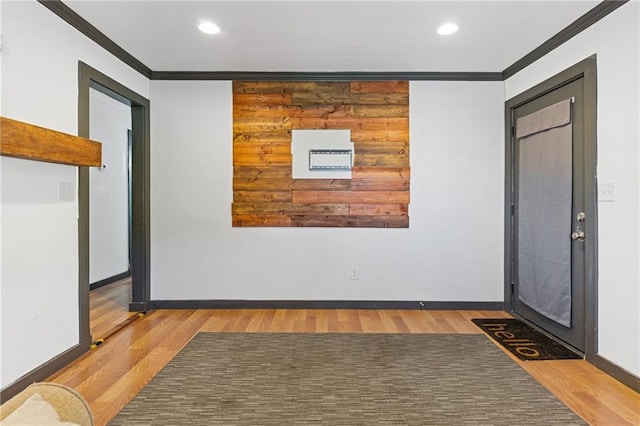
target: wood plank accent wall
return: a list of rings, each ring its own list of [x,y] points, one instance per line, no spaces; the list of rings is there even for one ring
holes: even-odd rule
[[[234,227],[274,226],[279,227],[380,227],[409,228],[408,206],[410,194],[409,133],[409,81],[306,82],[233,81],[233,189],[232,222]],[[292,179],[292,129],[349,129],[354,147],[354,165],[351,179]]]
[[[0,145],[0,155],[38,161],[49,162],[75,166],[91,166],[100,167],[102,163],[102,147],[101,143],[37,126],[27,123],[6,118],[0,117],[1,140]]]

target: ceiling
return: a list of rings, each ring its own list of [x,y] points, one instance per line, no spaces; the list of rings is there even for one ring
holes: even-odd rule
[[[125,50],[154,71],[345,72],[501,72],[597,5],[601,0],[566,0],[544,1],[511,0],[469,1],[284,1],[245,1],[63,0],[68,6]],[[214,21],[222,30],[218,35],[207,35],[198,30],[197,25],[204,20]],[[439,36],[435,30],[446,21],[455,21],[461,28],[451,36]]]

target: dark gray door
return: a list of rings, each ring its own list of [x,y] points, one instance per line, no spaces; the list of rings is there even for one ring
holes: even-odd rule
[[[585,352],[585,261],[584,238],[586,214],[584,195],[585,184],[584,171],[584,119],[583,78],[579,78],[513,109],[512,121],[512,185],[513,218],[511,230],[512,250],[511,280],[513,284],[512,305],[513,312],[581,351]]]

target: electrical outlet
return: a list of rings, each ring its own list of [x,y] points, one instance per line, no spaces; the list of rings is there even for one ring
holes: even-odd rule
[[[606,201],[611,202],[615,201],[615,184],[612,182],[604,182],[598,184],[598,201]]]
[[[359,273],[358,268],[354,267],[351,267],[351,272],[350,279],[353,280],[359,280]]]

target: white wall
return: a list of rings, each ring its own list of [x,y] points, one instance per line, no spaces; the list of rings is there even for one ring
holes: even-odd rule
[[[209,299],[495,301],[503,300],[503,102],[503,83],[416,82],[410,86],[411,186],[410,229],[260,228],[231,228],[232,182],[232,94],[230,82],[178,82],[152,81],[151,86],[152,103],[151,190],[151,296],[153,300]],[[359,269],[360,281],[349,280],[351,266]]]
[[[598,107],[597,138],[597,181],[615,183],[616,202],[598,202],[598,354],[638,376],[640,372],[640,254],[639,246],[640,224],[640,161],[639,157],[640,77],[640,3],[629,2],[593,26],[506,81],[505,89],[507,100],[591,55],[597,54]]]
[[[102,142],[102,161],[105,168],[90,168],[90,284],[129,271],[129,229],[128,160],[128,139],[127,130],[131,128],[131,107],[93,89],[90,89],[90,138]]]
[[[71,202],[57,200],[58,182],[77,184],[77,171],[75,167],[34,162],[2,157],[0,161],[2,177],[2,205],[1,314],[2,344],[0,366],[0,386],[4,387],[30,371],[78,343],[78,271],[77,198]],[[149,81],[106,52],[35,1],[1,1],[1,9],[3,45],[2,60],[2,113],[7,117],[77,135],[78,59],[83,61],[146,97],[149,93]]]

